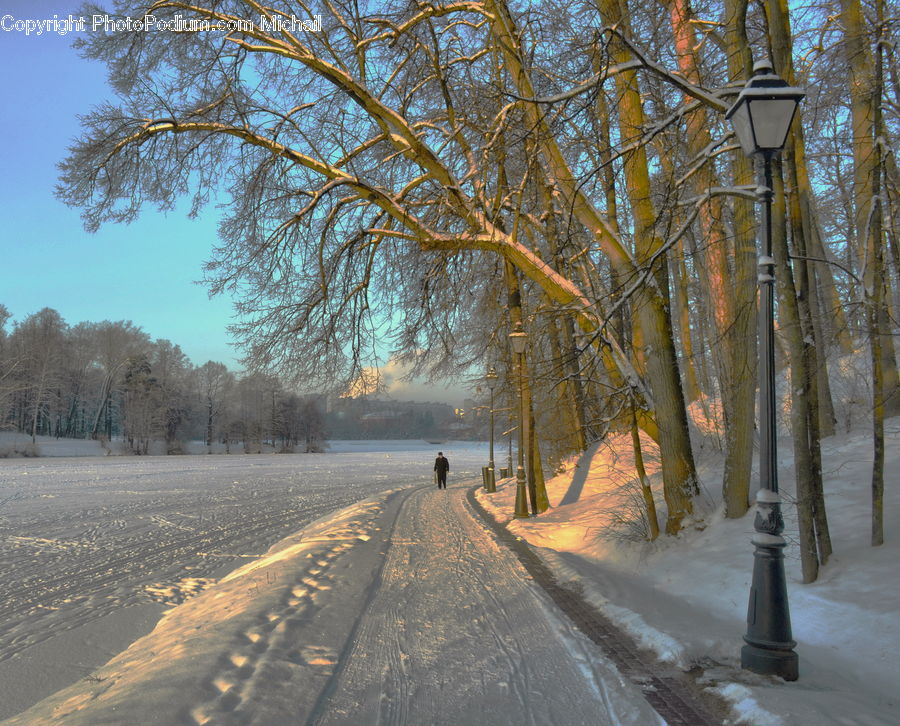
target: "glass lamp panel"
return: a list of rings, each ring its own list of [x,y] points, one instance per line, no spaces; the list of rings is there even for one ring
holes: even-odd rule
[[[798,102],[794,99],[760,99],[748,103],[749,110],[748,115],[752,117],[752,123],[758,148],[768,150],[781,149],[784,145]]]
[[[756,150],[756,145],[749,110],[749,102],[745,100],[737,105],[731,113],[730,119],[739,142],[745,155],[752,156]]]

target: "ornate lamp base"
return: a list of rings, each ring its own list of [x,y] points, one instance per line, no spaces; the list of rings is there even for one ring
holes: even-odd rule
[[[785,542],[781,534],[783,527],[779,494],[761,489],[757,494],[756,532],[751,541],[755,545],[753,575],[748,605],[746,643],[741,652],[742,668],[761,674],[779,676],[788,681],[798,680],[799,671],[798,657],[793,649],[797,644],[792,638],[783,553]]]

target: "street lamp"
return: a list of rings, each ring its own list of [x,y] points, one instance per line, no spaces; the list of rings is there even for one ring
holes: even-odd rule
[[[496,493],[495,478],[494,445],[494,392],[497,382],[498,376],[494,367],[492,365],[485,376],[490,393],[490,438],[489,459],[487,481],[487,493]]]
[[[760,307],[759,312],[760,368],[759,406],[760,414],[760,484],[756,499],[753,577],[748,605],[747,629],[741,654],[742,668],[766,675],[776,675],[790,681],[798,679],[798,656],[794,651],[784,569],[783,523],[777,477],[774,327],[774,259],[772,253],[772,204],[773,200],[772,159],[783,148],[800,100],[806,95],[802,90],[790,86],[774,72],[768,60],[754,64],[753,75],[725,115],[731,122],[746,156],[762,158],[763,179],[759,191],[763,204],[763,224],[762,253],[759,258]]]
[[[517,483],[515,509],[514,516],[518,518],[529,518],[526,488],[526,484],[524,464],[524,450],[525,442],[524,438],[525,396],[524,390],[525,382],[524,357],[527,335],[524,331],[521,321],[515,323],[514,331],[509,334],[510,342],[513,351],[517,357],[519,372],[519,438],[518,461],[516,475]]]

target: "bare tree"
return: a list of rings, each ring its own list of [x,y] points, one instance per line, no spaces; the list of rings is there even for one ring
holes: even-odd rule
[[[252,361],[263,366],[279,364],[311,380],[349,378],[382,352],[378,343],[401,310],[407,332],[396,340],[400,355],[416,355],[408,343],[436,320],[415,313],[461,281],[471,283],[495,254],[512,264],[554,304],[569,311],[611,377],[636,395],[638,423],[661,443],[670,533],[690,510],[695,476],[668,305],[665,253],[672,242],[662,236],[642,188],[634,189],[629,211],[639,222],[639,232],[628,245],[580,183],[582,144],[539,96],[573,86],[584,66],[561,79],[533,60],[558,40],[537,32],[525,12],[518,18],[502,0],[431,5],[331,3],[319,34],[274,28],[276,20],[307,12],[301,3],[235,1],[198,4],[119,2],[118,13],[231,24],[231,31],[196,33],[94,33],[82,43],[87,54],[108,62],[122,105],[101,107],[86,119],[86,133],[63,166],[62,199],[84,208],[87,227],[134,218],[145,201],[169,208],[180,194],[192,193],[195,211],[219,190],[233,199],[209,276],[213,289],[240,288],[244,294],[239,309],[246,323],[238,327]],[[583,232],[592,250],[620,273],[622,299],[633,298],[645,350],[635,360],[610,331],[601,301],[579,281],[555,265],[535,213],[529,159],[540,158],[559,205]],[[635,57],[625,35],[610,32],[617,55],[601,52],[602,78],[625,78],[646,61]],[[720,112],[725,102],[675,73],[662,72],[665,81]],[[523,175],[504,189],[494,170],[502,146],[505,167]],[[435,365],[448,358],[439,344],[425,353]],[[636,159],[643,140],[622,137]],[[636,174],[646,164],[625,165]],[[264,22],[241,23],[252,14]]]
[[[219,421],[223,413],[226,400],[229,390],[234,384],[234,377],[224,364],[212,361],[208,361],[197,369],[197,378],[201,399],[206,415],[205,438],[207,448],[210,452]]]
[[[26,392],[29,423],[29,432],[34,443],[39,430],[43,433],[51,433],[49,410],[51,397],[58,382],[64,350],[66,326],[58,312],[49,308],[44,308],[18,324],[12,336],[14,344],[18,347],[20,357],[23,362],[21,374],[27,383],[22,387]]]
[[[96,396],[96,405],[94,417],[90,432],[91,438],[98,438],[102,433],[108,439],[112,437],[113,409],[117,387],[122,383],[126,366],[135,356],[146,355],[149,349],[149,337],[138,327],[129,321],[104,321],[93,326],[94,342],[98,364],[102,372],[99,391]]]

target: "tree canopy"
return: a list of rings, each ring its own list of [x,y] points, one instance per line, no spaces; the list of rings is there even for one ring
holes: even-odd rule
[[[110,8],[88,7],[89,12],[170,22],[168,31],[124,32],[108,27],[78,39],[85,55],[106,62],[119,102],[97,108],[84,119],[84,134],[61,166],[60,197],[84,210],[86,226],[133,220],[145,203],[169,210],[181,196],[191,196],[194,213],[211,202],[222,203],[220,237],[207,269],[211,290],[236,292],[247,361],[318,383],[351,380],[385,353],[411,364],[413,373],[458,374],[487,359],[513,371],[505,337],[519,321],[530,334],[530,378],[540,399],[560,402],[570,447],[633,420],[660,444],[669,533],[677,531],[697,491],[686,406],[713,395],[724,405],[726,513],[738,517],[747,509],[753,433],[755,264],[753,206],[757,190],[751,163],[740,155],[724,114],[758,58],[768,57],[789,82],[814,85],[777,175],[789,195],[780,218],[789,246],[779,255],[783,333],[798,344],[788,350],[794,382],[799,443],[814,468],[818,426],[828,427],[827,354],[832,346],[848,351],[864,333],[881,338],[897,305],[896,285],[900,262],[891,220],[871,242],[872,200],[892,206],[898,178],[891,153],[898,105],[890,16],[881,0],[825,2],[790,9],[779,0],[641,4],[610,0],[567,4],[497,0],[423,3],[335,1],[319,7],[290,1],[209,0],[193,3],[120,0]],[[888,402],[897,398],[893,342],[880,348]],[[875,155],[880,148],[885,192],[866,186]],[[872,277],[874,250],[888,248],[887,275]],[[859,295],[862,279],[884,279],[885,295]],[[860,310],[868,305],[884,311],[867,322]]]

